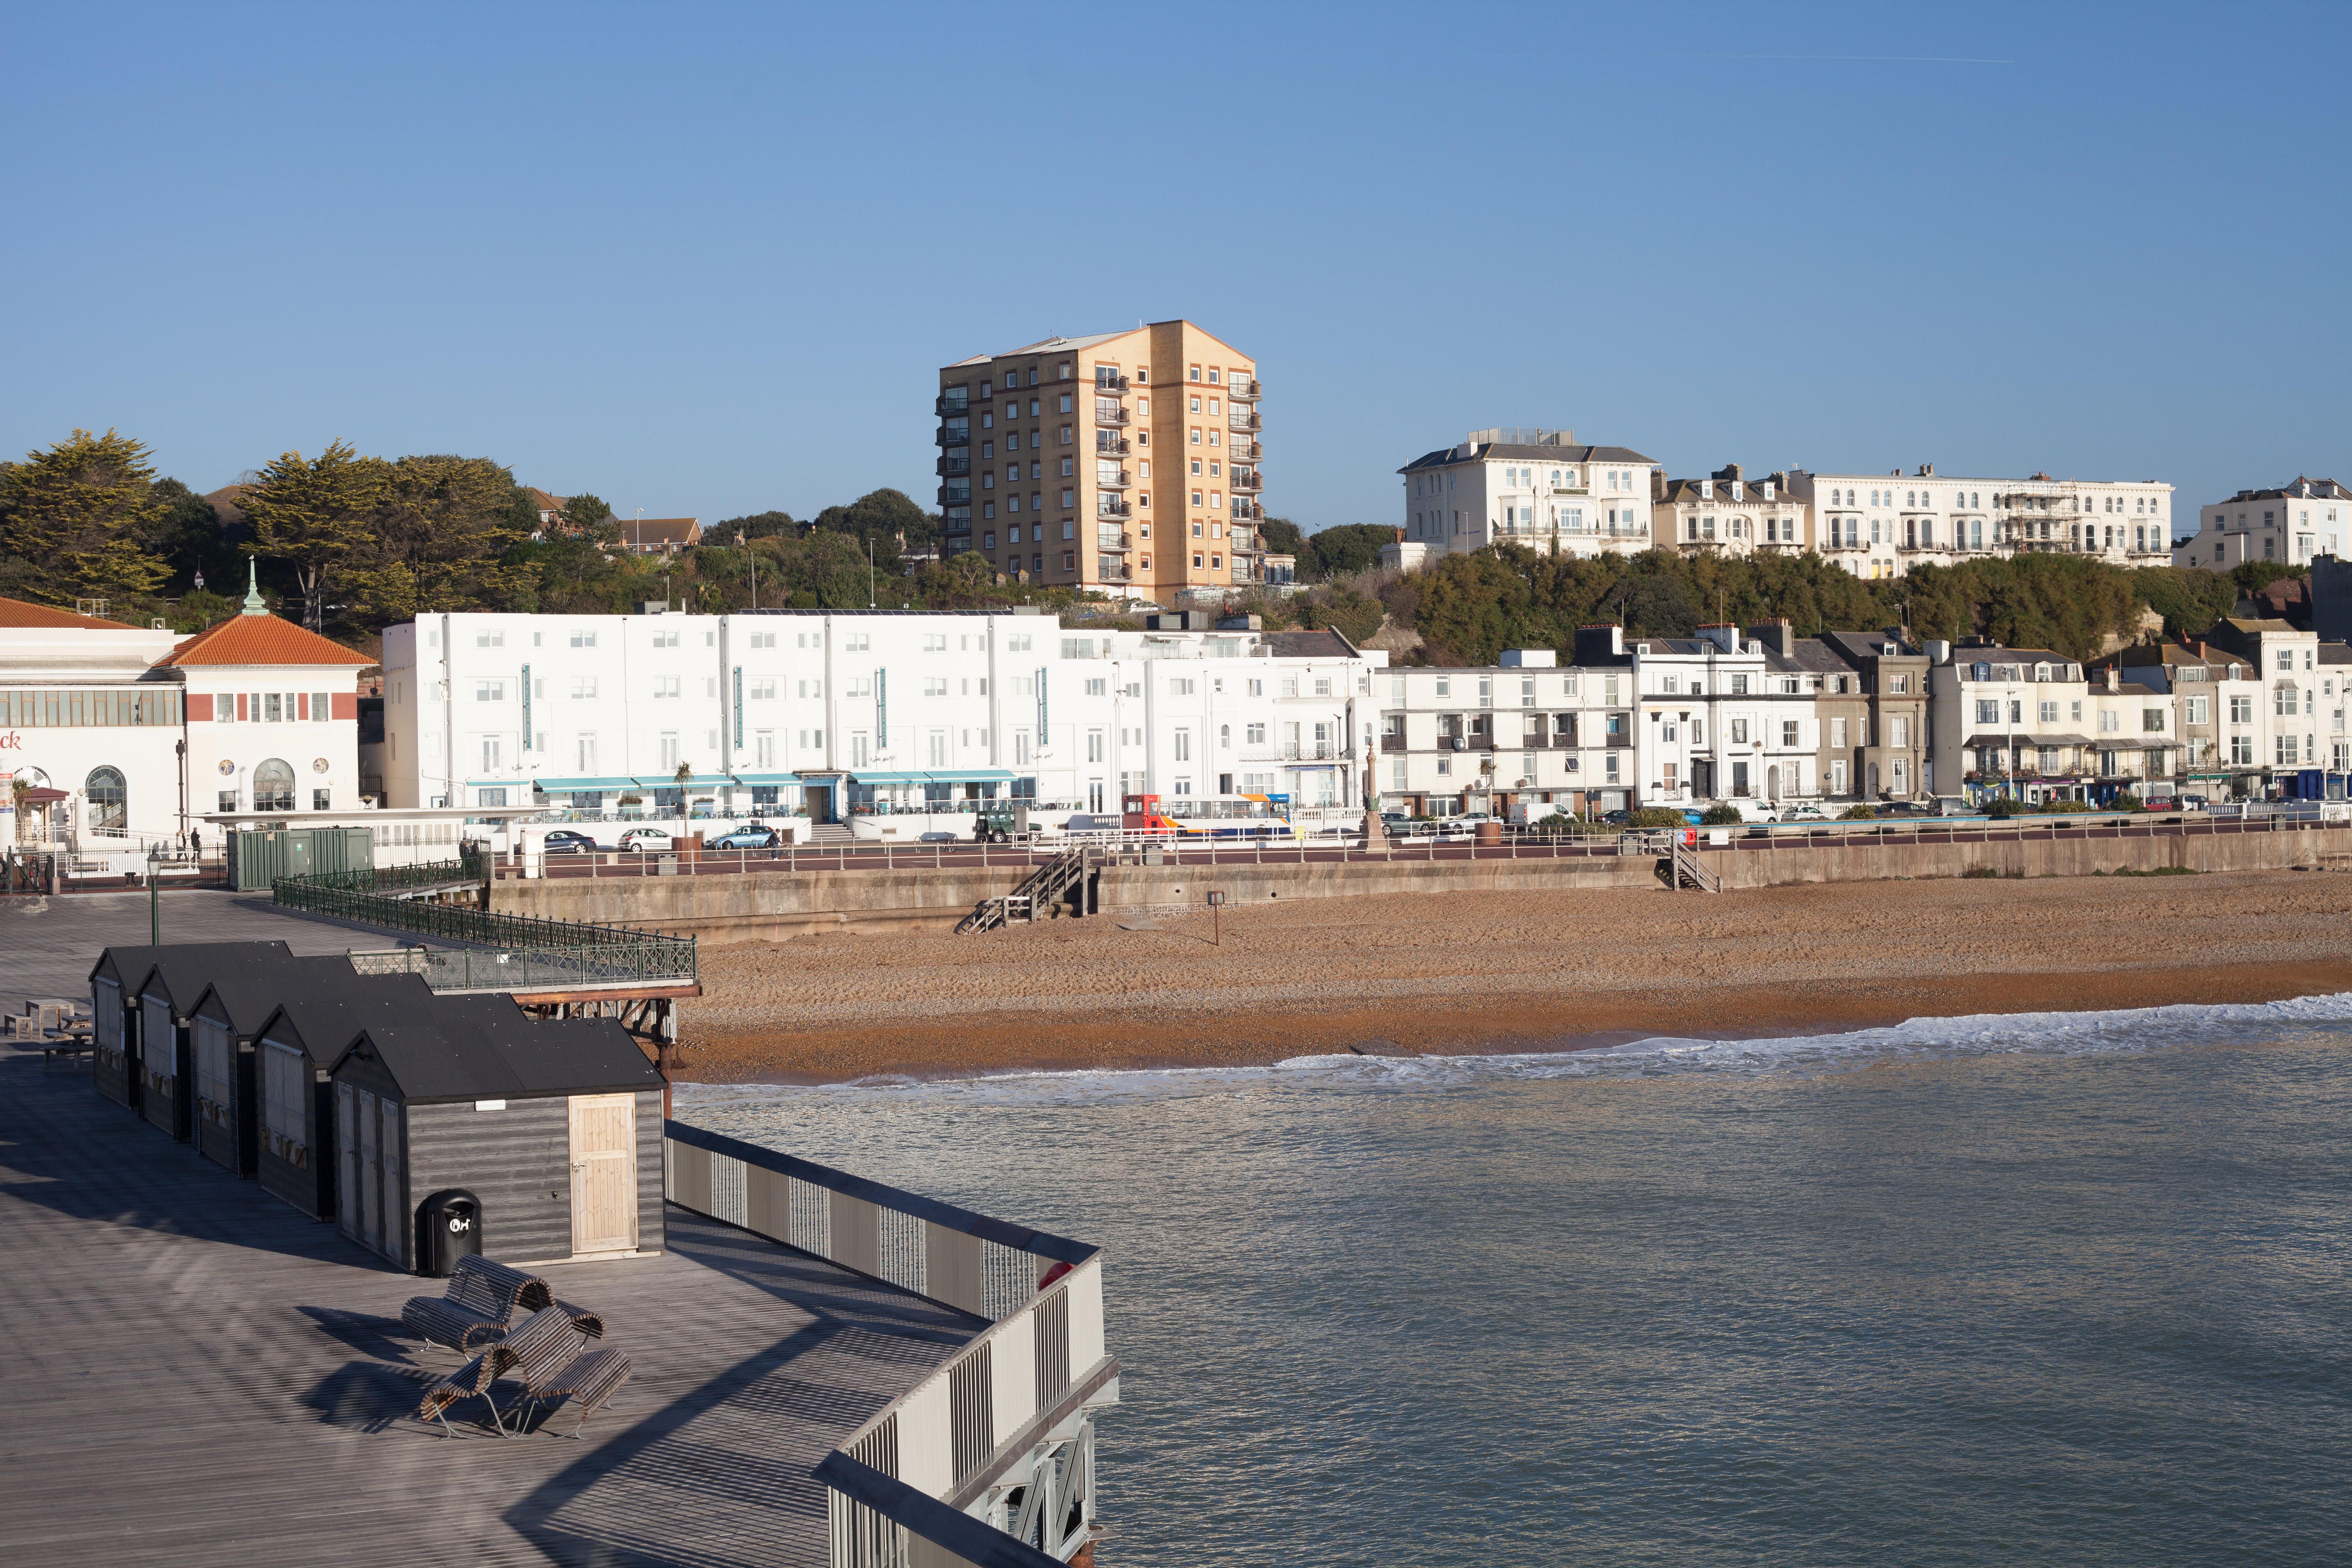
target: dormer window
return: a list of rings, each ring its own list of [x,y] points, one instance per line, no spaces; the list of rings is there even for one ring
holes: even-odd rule
[[[2034,669],[2034,679],[2038,682],[2047,682],[2051,678],[2051,667],[2047,664],[2038,664]]]
[[[1710,479],[1706,479],[1701,481],[1702,499],[1710,501],[1715,499],[1714,489],[1714,481]]]
[[[1738,501],[1744,500],[1744,481],[1738,480],[1731,481],[1732,500]]]
[[[1763,500],[1769,503],[1774,501],[1776,498],[1776,486],[1774,482],[1767,481],[1762,487]]]
[[[1972,667],[1971,679],[1978,681],[1990,681],[1992,678],[1992,668],[1989,663],[1978,663]]]

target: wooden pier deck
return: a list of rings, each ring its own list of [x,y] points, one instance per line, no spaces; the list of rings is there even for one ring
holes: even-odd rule
[[[603,1312],[635,1374],[576,1442],[561,1410],[544,1433],[504,1440],[485,1423],[446,1440],[412,1414],[423,1388],[458,1363],[453,1353],[415,1342],[397,1322],[402,1301],[439,1285],[402,1275],[94,1093],[88,1071],[0,1058],[0,1563],[126,1565],[403,1563],[824,1564],[824,1492],[809,1473],[824,1453],[968,1338],[979,1321],[673,1207],[666,1256],[551,1269],[564,1299]]]

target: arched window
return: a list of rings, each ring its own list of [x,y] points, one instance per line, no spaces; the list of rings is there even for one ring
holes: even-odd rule
[[[88,805],[88,826],[95,831],[120,832],[127,830],[127,790],[123,774],[113,767],[102,766],[91,771],[85,782],[84,792]]]
[[[1220,725],[1220,750],[1231,748],[1231,725]]]
[[[289,812],[295,809],[296,775],[290,765],[282,760],[272,759],[257,765],[252,775],[252,809],[257,812]]]

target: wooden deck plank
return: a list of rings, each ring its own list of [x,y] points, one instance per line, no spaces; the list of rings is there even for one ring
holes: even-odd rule
[[[0,1063],[0,1469],[7,1560],[59,1564],[354,1563],[821,1564],[824,1560],[823,1489],[808,1474],[823,1454],[975,1331],[977,1321],[681,1210],[670,1209],[668,1255],[551,1269],[563,1298],[606,1314],[610,1343],[631,1355],[635,1375],[576,1443],[560,1409],[543,1434],[505,1441],[483,1424],[448,1440],[413,1417],[417,1395],[457,1358],[409,1339],[396,1319],[404,1299],[437,1286],[404,1276],[96,1095],[86,1073],[49,1071],[19,1057]]]

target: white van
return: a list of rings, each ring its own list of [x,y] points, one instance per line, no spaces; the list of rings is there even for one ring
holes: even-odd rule
[[[1739,797],[1716,803],[1719,805],[1727,805],[1738,812],[1743,821],[1749,823],[1769,823],[1783,820],[1780,807],[1751,798]]]

